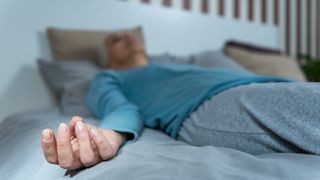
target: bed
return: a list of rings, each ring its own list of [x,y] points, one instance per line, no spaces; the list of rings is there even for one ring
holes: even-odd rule
[[[56,128],[60,122],[69,122],[70,116],[63,115],[58,108],[51,108],[25,113],[17,114],[7,118],[0,126],[0,155],[2,162],[0,166],[0,170],[2,179],[45,179],[118,179],[197,179],[259,179],[273,180],[282,179],[299,180],[303,179],[314,180],[319,179],[320,175],[320,156],[297,154],[266,154],[255,156],[235,150],[210,146],[200,147],[194,147],[173,139],[159,131],[146,128],[137,142],[126,146],[121,149],[116,157],[109,161],[101,163],[93,167],[78,171],[66,171],[57,166],[51,165],[46,162],[41,152],[39,137],[42,129],[47,127],[52,128]],[[95,125],[99,122],[95,119],[89,119],[87,120]]]
[[[22,179],[26,177],[30,179],[137,179],[259,179],[320,179],[320,157],[315,155],[282,153],[264,154],[255,156],[239,151],[227,148],[210,146],[196,147],[173,139],[164,133],[153,129],[145,128],[137,142],[124,146],[113,159],[98,164],[92,167],[81,170],[67,171],[57,166],[47,163],[41,151],[40,138],[41,131],[45,128],[51,128],[55,130],[61,122],[68,123],[73,114],[82,114],[88,122],[98,126],[99,120],[89,115],[84,112],[84,104],[78,101],[80,96],[84,96],[84,92],[81,88],[70,87],[82,93],[69,92],[68,88],[70,84],[70,79],[65,82],[59,79],[58,83],[64,82],[68,86],[63,86],[59,102],[55,107],[13,115],[5,119],[0,125],[0,158],[4,163],[0,164],[1,179]],[[149,57],[150,63],[181,63],[194,64],[208,68],[226,66],[246,70],[221,51],[207,51],[187,57],[178,57],[167,54]],[[62,61],[52,62],[40,60],[39,64],[43,71],[52,73],[52,77],[58,78],[64,71],[70,73],[74,71],[90,73],[82,68],[94,67],[83,61]],[[73,74],[66,79],[77,76]],[[57,72],[60,66],[63,71]],[[51,79],[47,79],[49,84]],[[74,83],[78,85],[83,83]]]
[[[85,116],[88,122],[97,125],[99,121],[82,110],[83,106],[73,106],[78,103],[74,97],[83,96],[83,94],[72,93],[73,87],[50,83],[50,78],[45,77],[50,89],[61,98],[70,97],[65,102],[58,98],[57,103],[52,107],[11,115],[0,123],[0,158],[2,162],[0,166],[0,179],[117,179],[238,179],[264,179],[268,180],[285,179],[320,179],[320,157],[313,155],[282,153],[266,154],[254,156],[246,153],[231,149],[211,146],[197,147],[175,140],[160,131],[146,128],[137,142],[124,146],[113,159],[100,163],[93,167],[75,171],[67,171],[57,166],[48,164],[42,154],[40,143],[40,136],[42,129],[49,128],[56,129],[59,123],[63,122],[68,123],[74,113]],[[213,52],[199,52],[205,50],[221,49],[229,38],[235,38],[253,43],[257,43],[277,49],[278,30],[274,27],[264,26],[253,24],[234,22],[229,19],[214,18],[210,19],[199,14],[171,11],[154,7],[144,7],[137,4],[129,4],[114,1],[89,3],[85,1],[77,1],[89,9],[95,7],[100,14],[85,14],[89,17],[80,22],[68,21],[64,18],[51,21],[48,15],[46,23],[34,25],[34,27],[41,27],[41,43],[49,41],[43,35],[43,30],[50,26],[64,26],[67,30],[50,28],[48,32],[51,52],[40,51],[36,56],[48,58],[51,53],[56,63],[52,68],[65,67],[63,59],[67,59],[71,68],[79,58],[92,59],[95,65],[100,63],[96,50],[81,57],[66,53],[66,49],[75,47],[71,37],[71,45],[67,43],[53,40],[58,38],[67,39],[64,35],[70,33],[70,29],[81,29],[86,24],[90,24],[95,29],[132,27],[141,24],[144,32],[148,52],[161,55],[149,57],[153,63],[170,59],[167,63],[187,63],[196,64],[206,67],[222,66],[229,62],[228,66],[240,67],[234,64],[223,55],[224,51]],[[280,69],[269,71],[259,69],[260,65],[256,63],[257,58],[266,59],[273,58],[273,66],[279,67],[279,58],[287,62],[281,66],[293,63],[278,52],[254,54],[257,50],[247,49],[242,53],[243,47],[235,51],[227,47],[226,52],[242,65],[244,59],[255,59],[245,63],[249,67],[255,67],[256,72],[261,74],[276,73],[301,80],[305,80],[301,72],[297,72],[297,64],[291,65],[292,72],[284,72]],[[42,6],[42,13],[51,8],[58,11],[71,19],[86,12],[82,11],[69,15],[70,10],[75,5],[69,2],[63,2],[63,8],[59,9],[63,1],[56,1]],[[107,15],[119,18],[120,22],[116,23],[111,19],[96,24],[92,23],[93,18],[100,18]],[[85,90],[89,79],[84,78],[80,83],[73,84]],[[48,73],[57,78],[62,73],[56,73],[56,70],[51,71],[47,69],[43,72]],[[159,18],[157,22],[147,19],[143,19],[147,14]],[[164,32],[155,27],[161,26],[168,27]],[[43,66],[50,67],[49,61],[42,61]],[[223,28],[240,30],[224,32]],[[164,53],[173,50],[175,55]],[[59,43],[68,47],[58,48]],[[128,12],[128,14],[122,14],[119,9]],[[190,27],[193,31],[181,31]],[[264,34],[268,34],[268,39],[263,38]],[[157,38],[160,33],[165,38]],[[185,43],[175,43],[184,39]],[[99,43],[93,45],[97,49]],[[189,21],[179,21],[185,18]],[[179,54],[189,54],[183,57]],[[216,58],[207,58],[212,55]],[[103,9],[108,7],[110,11]],[[209,28],[204,31],[203,27]],[[252,30],[257,33],[251,34]],[[176,17],[169,20],[169,17]],[[73,107],[68,109],[64,107]],[[47,49],[42,47],[41,50]]]

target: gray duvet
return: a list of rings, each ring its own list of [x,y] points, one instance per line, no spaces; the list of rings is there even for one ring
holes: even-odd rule
[[[210,146],[200,147],[195,147],[172,139],[161,132],[146,128],[137,142],[126,146],[122,148],[116,157],[109,161],[104,162],[90,168],[79,171],[66,171],[54,165],[51,165],[46,162],[41,152],[40,139],[40,133],[43,128],[56,128],[60,122],[69,122],[70,117],[64,116],[56,108],[37,112],[31,112],[12,116],[3,121],[0,125],[0,179],[83,179],[140,179],[221,179],[225,180],[232,179],[241,179],[270,180],[281,179],[300,180],[304,179],[313,180],[320,180],[320,156],[296,154],[267,154],[256,156],[230,149]],[[98,120],[90,119],[89,121],[96,124]]]

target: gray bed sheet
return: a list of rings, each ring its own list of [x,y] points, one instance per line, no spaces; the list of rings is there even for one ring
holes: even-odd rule
[[[18,114],[10,117],[3,121],[0,125],[0,179],[72,179],[137,179],[141,180],[146,179],[221,179],[225,180],[232,179],[240,179],[271,180],[281,179],[300,180],[304,179],[313,180],[320,180],[320,157],[313,155],[291,154],[267,154],[255,156],[235,150],[210,146],[200,147],[196,147],[174,140],[163,133],[156,130],[145,128],[140,138],[136,143],[130,144],[122,148],[116,157],[109,161],[103,162],[95,166],[79,171],[65,171],[57,166],[48,164],[45,160],[41,152],[40,139],[40,135],[43,128],[56,128],[60,122],[69,122],[70,117],[62,115],[57,108]],[[87,120],[92,123],[97,124],[97,120],[93,119]]]

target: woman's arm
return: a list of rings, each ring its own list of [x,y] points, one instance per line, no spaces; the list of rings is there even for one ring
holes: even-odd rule
[[[122,92],[119,81],[115,74],[109,73],[98,73],[91,85],[86,99],[87,105],[92,113],[100,119],[101,119],[100,128],[112,129],[118,132],[129,133],[125,136],[129,136],[127,143],[135,141],[139,136],[143,128],[144,124],[143,118],[142,114],[137,106],[127,100],[125,96]]]
[[[125,143],[132,142],[136,140],[140,134],[144,126],[141,112],[139,111],[138,107],[128,101],[121,91],[119,83],[115,77],[101,73],[97,75],[90,88],[87,98],[87,104],[92,113],[102,120],[100,124],[100,128],[94,126],[87,123],[81,118],[76,116],[71,119],[70,126],[63,123],[59,126],[56,136],[51,129],[45,129],[42,133],[42,145],[44,156],[49,163],[58,165],[63,168],[71,170],[72,169],[78,169],[84,167],[90,167],[104,160],[108,160],[116,155],[120,147]]]

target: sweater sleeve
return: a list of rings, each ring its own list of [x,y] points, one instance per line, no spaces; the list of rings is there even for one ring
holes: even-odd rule
[[[144,126],[143,116],[138,107],[132,103],[130,103],[124,95],[121,89],[119,81],[115,75],[111,73],[99,73],[92,82],[87,95],[86,100],[87,105],[90,111],[97,117],[101,120],[99,127],[106,128],[122,132],[126,132],[132,134],[133,138],[128,140],[125,144],[131,143],[137,140]]]

